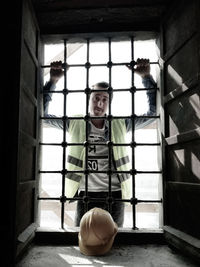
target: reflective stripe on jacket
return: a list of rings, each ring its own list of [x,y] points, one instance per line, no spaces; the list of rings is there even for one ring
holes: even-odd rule
[[[68,171],[78,171],[73,173],[69,172],[66,176],[65,183],[65,193],[67,197],[72,198],[76,193],[79,187],[80,182],[84,174],[77,172],[85,170],[85,149],[84,145],[80,145],[76,146],[68,146],[68,150],[67,169]],[[78,120],[71,120],[69,126],[69,133],[71,138],[70,143],[78,143],[83,144],[86,139],[86,124],[84,120],[76,119]],[[126,146],[113,146],[113,154],[115,166],[118,171],[130,171],[130,165],[129,158],[127,153]],[[127,131],[126,130],[125,120],[121,119],[114,119],[111,123],[111,127],[112,141],[114,144],[121,143],[125,143],[125,136]],[[122,173],[118,175],[121,184],[122,194],[122,199],[128,199],[132,197],[132,180],[129,174],[125,173]]]

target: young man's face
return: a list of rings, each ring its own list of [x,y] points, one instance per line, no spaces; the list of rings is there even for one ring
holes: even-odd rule
[[[104,116],[106,113],[108,108],[109,100],[109,94],[106,92],[93,92],[90,97],[89,105],[90,113],[93,116]],[[96,87],[95,85],[94,89],[96,89],[101,90],[105,88]]]

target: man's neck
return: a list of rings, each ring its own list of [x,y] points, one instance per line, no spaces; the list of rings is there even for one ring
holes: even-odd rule
[[[92,124],[97,128],[102,129],[104,125],[105,120],[99,119],[95,119],[97,120],[94,119],[90,121],[92,122]]]

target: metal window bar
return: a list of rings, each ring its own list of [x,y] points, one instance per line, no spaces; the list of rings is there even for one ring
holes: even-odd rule
[[[132,147],[133,145],[136,146],[159,146],[162,144],[158,143],[137,143],[135,142],[134,144],[130,143],[120,143],[114,144],[113,142],[112,146],[128,146]],[[65,144],[61,143],[46,143],[40,142],[40,145],[55,146],[83,146],[83,144],[81,143],[68,143],[66,142]],[[107,146],[107,144],[103,143],[97,143],[93,142],[92,145],[101,146]]]
[[[133,89],[133,88],[127,88],[123,89],[117,88],[119,89],[113,89],[112,87],[112,92],[127,92],[125,91],[131,92]],[[152,91],[159,90],[159,88],[153,88],[149,89],[145,88],[135,88],[134,89],[137,93],[137,91]],[[82,89],[78,90],[71,90],[65,89],[68,91],[64,93],[84,93],[89,89],[80,90]],[[63,90],[54,91],[50,90],[45,91],[48,93],[60,94],[59,93],[63,94]],[[90,89],[90,93],[91,93],[95,91],[99,91],[100,92],[105,91],[107,90],[100,89],[102,90],[98,89],[100,90],[94,90]]]
[[[63,145],[63,151],[62,168],[63,166],[62,175],[62,194],[60,199],[61,203],[61,228],[64,228],[64,223],[65,205],[66,200],[65,191],[65,171],[64,171],[66,168],[66,147],[67,146]],[[64,95],[63,116],[63,144],[67,143],[66,142],[66,119],[64,119],[67,115],[66,113],[67,95],[66,89],[67,87],[67,73],[68,72],[64,71]],[[66,65],[67,57],[67,43],[65,39],[64,41],[64,62]]]
[[[134,67],[136,63],[134,60],[134,38],[131,36],[131,62],[121,63],[113,63],[111,60],[111,38],[108,38],[109,54],[109,61],[105,64],[90,64],[89,59],[89,46],[90,40],[87,38],[87,62],[84,64],[67,64],[67,41],[64,39],[64,61],[63,66],[64,70],[64,89],[59,91],[47,91],[50,93],[60,93],[64,94],[64,108],[62,117],[41,117],[41,119],[57,119],[63,121],[63,143],[46,143],[40,142],[40,145],[62,146],[63,148],[62,170],[54,171],[39,171],[39,173],[58,173],[62,174],[62,193],[61,197],[38,197],[39,200],[59,200],[61,203],[61,228],[64,228],[64,211],[65,207],[64,205],[67,200],[83,200],[85,207],[85,211],[87,211],[89,201],[107,201],[109,210],[111,212],[112,202],[115,201],[120,201],[129,202],[132,204],[133,224],[133,229],[136,229],[136,217],[135,206],[139,203],[161,203],[163,199],[151,200],[143,200],[135,198],[135,174],[154,174],[162,173],[162,171],[141,171],[135,169],[135,146],[160,146],[160,143],[135,143],[135,118],[160,118],[160,116],[146,116],[142,115],[139,116],[135,114],[134,99],[134,95],[136,91],[159,90],[158,88],[136,88],[134,85]],[[88,170],[88,149],[89,145],[88,136],[88,127],[89,121],[95,118],[89,115],[88,106],[89,108],[89,96],[94,90],[89,88],[89,68],[92,66],[104,66],[109,68],[109,90],[95,90],[96,91],[108,91],[109,95],[110,96],[112,92],[125,91],[131,92],[132,102],[132,112],[131,116],[112,116],[111,107],[111,96],[109,100],[108,116],[104,117],[95,117],[97,119],[104,119],[109,121],[109,141],[106,143],[93,143],[93,145],[104,145],[108,146],[109,156],[109,171],[100,171]],[[112,196],[111,184],[112,174],[116,173],[129,173],[132,177],[133,192],[132,199],[113,199]],[[88,177],[89,173],[103,173],[108,174],[109,178],[108,191],[108,198],[103,200],[99,198],[88,198]],[[112,144],[111,128],[113,119],[125,119],[128,118],[132,120],[132,138],[131,143],[117,144]],[[111,170],[112,162],[112,146],[130,146],[132,151],[132,169],[129,171],[121,171]],[[65,195],[65,175],[68,173],[83,173],[85,176],[85,195],[82,199],[81,197],[67,198]],[[85,170],[81,171],[68,171],[66,168],[66,146],[77,146],[79,145],[85,147]],[[78,93],[83,91],[86,95],[86,115],[83,117],[67,117],[66,111],[67,93]],[[122,66],[128,64],[132,65],[132,87],[125,89],[113,89],[112,86],[112,71],[111,73],[112,66]],[[66,142],[66,124],[67,120],[73,120],[76,119],[85,120],[86,124],[86,140],[84,144],[80,143],[70,143]],[[86,90],[67,90],[67,67],[86,67]],[[43,65],[42,68],[50,68],[50,65]],[[160,64],[157,62],[150,62],[150,64]]]
[[[163,172],[161,171],[141,171],[135,170],[135,173],[142,174],[153,174],[151,173],[158,174]],[[128,174],[132,174],[132,170],[128,171],[122,171],[112,170],[112,173],[120,174],[123,173]],[[74,171],[70,171],[66,169],[63,171],[66,173],[85,173],[85,171],[76,170]],[[40,173],[61,173],[62,175],[63,170],[59,170],[55,171],[40,171]],[[88,173],[102,173],[106,174],[109,172],[107,171],[102,171],[92,170],[88,170]]]
[[[134,39],[135,38],[131,37],[131,64],[132,70],[131,83],[133,90],[131,90],[132,106],[132,112],[131,116],[132,124],[132,144],[135,144],[135,92],[134,87],[135,89],[134,82],[134,43]],[[137,204],[137,201],[135,197],[135,157],[135,145],[131,146],[132,158],[131,166],[132,168],[131,174],[132,176],[132,202],[131,200],[132,208],[132,215],[133,221],[132,219],[133,225],[133,229],[137,228],[136,227],[136,209],[135,205]]]
[[[112,133],[111,129],[112,125],[112,117],[111,102],[112,84],[112,65],[111,42],[111,38],[109,38],[108,41],[108,56],[109,58],[107,66],[109,69],[109,86],[108,90],[109,94],[109,98],[108,115],[108,127],[109,133],[108,138],[109,136],[108,149],[108,158],[109,162],[108,167],[109,168],[108,173],[109,182],[108,191],[108,199],[107,197],[108,208],[109,212],[112,212],[112,194],[111,190],[112,176],[112,170],[111,172],[112,166]]]
[[[88,140],[89,136],[89,119],[88,121],[89,113],[89,109],[88,111],[89,105],[89,96],[90,92],[89,87],[89,70],[90,66],[89,59],[89,39],[87,39],[87,62],[85,68],[86,66],[86,91],[85,89],[86,97],[86,115],[85,119],[86,123],[86,129],[85,136],[86,134],[85,151],[85,188],[85,196],[83,197],[84,203],[84,211],[86,212],[88,209],[88,204],[89,200],[88,195],[88,177],[89,173],[88,166],[88,152],[89,144]]]
[[[73,67],[86,67],[86,64],[88,63],[82,64],[64,64],[66,63],[62,64],[63,69],[64,68]],[[109,61],[108,63],[96,64],[94,64],[90,63],[90,67],[108,67]],[[130,62],[116,63],[112,62],[112,66],[123,66],[127,65],[127,63],[129,64]],[[50,65],[44,65],[42,66],[40,67],[42,68],[50,68]],[[153,62],[150,63],[152,64],[156,64],[156,65],[160,63],[157,61]]]
[[[102,117],[98,116],[96,117],[90,116],[84,117],[86,116],[82,117],[72,117],[74,116],[69,117],[65,116],[66,117],[41,117],[41,119],[46,120],[46,119],[51,120],[56,120],[54,119],[59,120],[91,120],[95,118],[96,119],[103,119],[108,120],[111,118],[107,116]],[[148,115],[134,115],[135,118],[160,118],[160,116],[154,115],[156,116],[152,115],[154,116]],[[132,119],[132,116],[112,116],[112,120],[115,119]],[[96,91],[98,91],[97,89]]]

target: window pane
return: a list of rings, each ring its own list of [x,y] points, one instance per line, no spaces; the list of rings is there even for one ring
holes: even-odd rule
[[[131,71],[125,66],[113,66],[112,69],[112,85],[113,89],[127,89],[131,87]]]
[[[62,43],[58,44],[52,44],[48,45],[46,44],[44,48],[44,64],[49,66],[50,62],[55,61],[60,61],[60,59],[63,63],[64,59],[64,44]]]
[[[52,101],[49,102],[49,105],[48,114],[54,115],[59,117],[62,116],[63,116],[64,99],[64,98],[62,93],[54,93],[52,97]]]
[[[40,204],[40,226],[43,227],[60,228],[61,226],[61,206],[59,201],[47,201],[49,200],[42,201],[41,199]]]
[[[86,88],[86,71],[85,67],[71,67],[67,72],[67,89],[72,90],[82,90]]]
[[[46,174],[42,173],[40,177],[41,179],[41,189],[40,196],[43,197],[55,197],[57,198],[61,196],[62,192],[62,177],[60,174],[50,173]]]
[[[159,211],[161,208],[161,204],[153,203],[141,203],[136,205],[136,227],[140,229],[144,228],[147,229],[159,229],[160,227],[160,218]],[[133,218],[132,207],[131,205],[127,205],[125,206],[124,221],[123,228],[132,228],[133,226]]]
[[[108,42],[91,42],[90,45],[90,60],[89,58],[90,63],[95,64],[105,64],[109,61],[108,48]]]
[[[56,146],[52,146],[44,145],[46,146],[42,146],[42,170],[47,171],[58,171],[62,170],[62,161],[63,151],[62,147]]]
[[[115,92],[113,93],[112,108],[111,106],[112,111],[112,115],[117,116],[130,116],[131,114],[131,96],[130,92]]]
[[[49,126],[50,127],[43,127],[42,132],[42,137],[41,141],[45,143],[61,143],[63,139],[63,131],[61,129],[57,129]],[[46,126],[46,123],[45,124]]]
[[[157,171],[159,170],[158,166],[157,157],[157,147],[153,146],[137,146],[135,149],[135,164],[136,170],[141,171]]]
[[[89,83],[90,87],[95,84],[99,82],[106,81],[104,82],[109,82],[109,72],[107,67],[91,67],[89,71]]]
[[[66,112],[67,116],[72,116],[78,114],[86,115],[86,97],[85,93],[72,93],[67,95],[67,107]]]
[[[119,42],[112,42],[111,46],[112,56],[112,61],[115,63],[129,63],[131,60],[131,42],[129,41],[123,41]]]
[[[137,91],[135,94],[134,100],[135,106],[135,112],[137,115],[141,115],[146,113],[148,110],[148,105],[146,91]]]
[[[155,40],[148,40],[146,41],[135,41],[134,44],[134,59],[137,60],[137,58],[149,58],[151,62],[152,61],[157,61],[158,59],[156,48]]]
[[[64,219],[65,227],[74,227],[75,225],[75,213],[77,202],[75,201],[70,203],[65,204],[65,212]]]
[[[85,43],[73,43],[71,44],[67,44],[67,63],[70,64],[85,64],[87,60],[87,47]]]
[[[123,228],[132,228],[133,226],[133,220],[132,205],[125,205],[124,220]]]
[[[141,200],[157,200],[160,198],[159,189],[159,185],[161,178],[159,174],[137,174],[135,177],[136,191],[135,189],[136,194],[136,198],[140,199]]]
[[[135,132],[135,141],[138,143],[157,143],[158,141],[157,130],[156,121],[155,119],[154,124],[153,122],[150,127],[150,124],[148,127],[150,128],[142,129],[137,129]]]
[[[159,227],[159,205],[161,204],[142,203],[136,205],[136,227],[141,228],[154,229],[158,229]]]

